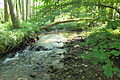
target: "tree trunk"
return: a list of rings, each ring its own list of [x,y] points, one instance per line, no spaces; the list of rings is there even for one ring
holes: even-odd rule
[[[20,27],[19,21],[16,17],[14,12],[14,8],[12,2],[12,0],[7,0],[8,2],[10,12],[12,23],[13,28],[17,28]]]
[[[22,8],[21,4],[21,0],[18,0],[18,5],[19,15],[19,19],[22,19],[22,9],[21,6]]]
[[[7,2],[8,1],[4,0],[4,22],[7,22],[9,18],[8,11],[8,7]]]
[[[25,18],[24,11],[24,0],[22,0],[22,19],[24,22],[24,16]]]
[[[19,17],[18,12],[18,0],[16,0],[16,17],[18,18]]]
[[[21,12],[21,0],[18,0],[19,8],[20,14]]]
[[[28,19],[28,0],[26,0],[26,22]]]
[[[32,2],[33,1],[29,0],[29,18],[31,18],[32,13],[31,15],[32,12],[32,8],[31,7],[32,3],[31,5]]]

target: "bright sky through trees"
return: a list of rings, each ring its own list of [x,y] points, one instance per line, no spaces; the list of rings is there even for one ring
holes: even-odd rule
[[[0,8],[2,8],[4,7],[3,4],[4,6],[3,1],[4,0],[0,0]]]

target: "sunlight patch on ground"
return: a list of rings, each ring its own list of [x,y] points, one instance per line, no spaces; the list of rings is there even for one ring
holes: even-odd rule
[[[88,36],[93,32],[83,32],[78,35],[82,36]]]

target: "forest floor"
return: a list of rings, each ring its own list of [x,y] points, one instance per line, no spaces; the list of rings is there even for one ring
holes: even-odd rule
[[[90,49],[90,47],[89,46],[81,47],[80,46],[80,42],[81,44],[84,40],[83,39],[79,39],[79,37],[76,38],[71,40],[65,43],[65,47],[67,51],[67,53],[63,55],[65,56],[61,61],[63,64],[64,62],[64,67],[60,69],[57,69],[53,67],[51,67],[51,73],[55,74],[51,77],[54,78],[51,80],[120,80],[116,78],[115,77],[109,78],[107,78],[104,74],[104,72],[102,68],[101,69],[101,65],[93,65],[90,61],[86,61],[82,59],[77,57],[78,56],[83,52]]]

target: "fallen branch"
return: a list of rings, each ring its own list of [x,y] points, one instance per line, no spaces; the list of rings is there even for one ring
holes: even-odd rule
[[[86,20],[94,20],[91,18],[87,18],[89,19],[83,18],[85,19],[72,19],[61,21],[55,22],[46,26],[40,27],[39,30],[44,29],[46,29],[55,25],[57,25],[63,23],[73,22]]]

